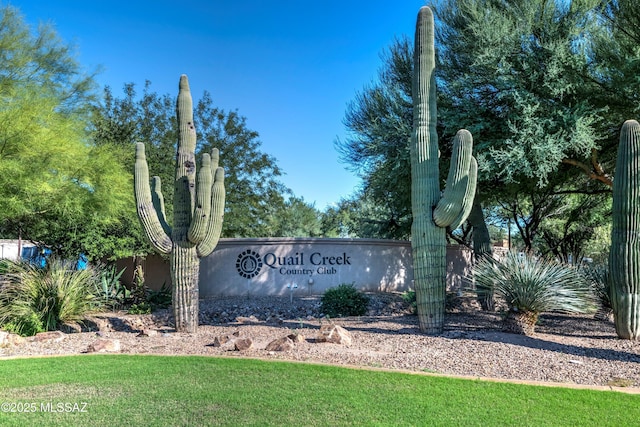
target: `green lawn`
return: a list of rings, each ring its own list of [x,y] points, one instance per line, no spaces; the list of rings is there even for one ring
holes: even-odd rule
[[[581,390],[477,381],[388,372],[361,370],[306,364],[192,356],[89,355],[83,356],[0,360],[0,426],[46,425],[51,426],[113,426],[136,425],[152,426],[245,425],[325,426],[360,425],[525,426],[631,426],[640,423],[640,396],[608,391]],[[37,410],[30,413],[6,412],[26,410]],[[52,413],[50,409],[74,411]]]

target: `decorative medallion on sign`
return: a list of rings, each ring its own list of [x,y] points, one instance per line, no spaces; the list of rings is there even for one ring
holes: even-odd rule
[[[239,274],[243,277],[248,279],[252,278],[256,276],[260,273],[263,263],[261,256],[256,252],[249,249],[239,254],[236,263],[236,268]]]

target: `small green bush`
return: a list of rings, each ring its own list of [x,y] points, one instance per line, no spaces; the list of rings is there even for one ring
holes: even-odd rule
[[[357,290],[353,284],[342,284],[336,287],[328,289],[323,295],[321,301],[321,312],[330,317],[360,316],[366,314],[369,302],[369,298]]]
[[[145,301],[145,302],[136,303],[132,304],[128,310],[127,309],[128,314],[149,314],[152,312],[152,308],[150,304],[149,303]]]
[[[415,290],[410,290],[403,293],[402,296],[403,301],[409,304],[412,313],[415,314],[417,313],[417,305],[416,294]]]
[[[17,334],[21,336],[33,336],[40,332],[44,332],[45,330],[44,326],[38,315],[34,311],[31,314],[20,317],[2,325],[2,329],[8,332]]]
[[[96,292],[100,297],[105,308],[117,310],[122,308],[130,297],[130,292],[120,280],[125,269],[118,271],[114,265],[98,264],[96,267],[99,273],[100,280],[96,282]]]
[[[96,291],[96,282],[100,281],[98,272],[90,267],[83,270],[76,270],[73,263],[51,258],[44,268],[25,262],[11,262],[7,270],[0,278],[0,327],[24,336],[31,335],[44,330],[55,330],[60,324],[81,321],[84,316],[101,309],[102,301]]]
[[[172,292],[171,288],[164,283],[159,291],[154,291],[156,290],[147,289],[146,296],[146,302],[150,304],[153,309],[164,308],[168,308],[172,303]]]

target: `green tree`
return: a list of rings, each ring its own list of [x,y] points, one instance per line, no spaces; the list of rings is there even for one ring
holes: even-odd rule
[[[526,252],[535,252],[545,256],[552,256],[564,262],[580,262],[583,257],[597,254],[589,249],[596,244],[598,237],[594,234],[599,228],[607,226],[611,219],[611,196],[608,190],[594,194],[575,193],[570,182],[563,185],[547,186],[541,188],[534,186],[527,188],[522,185],[507,186],[503,191],[497,203],[497,212],[503,223],[509,223],[518,232],[517,247]],[[568,189],[565,193],[562,188]]]
[[[226,204],[225,209],[227,213],[223,224],[222,237],[268,237],[277,235],[280,231],[276,219],[283,216],[283,211],[286,207],[286,197],[292,193],[278,179],[282,173],[275,158],[262,151],[258,133],[248,128],[245,118],[236,111],[228,112],[215,107],[209,93],[205,91],[194,106],[194,120],[198,136],[197,155],[217,147],[220,151],[221,166],[225,169]],[[175,114],[175,97],[152,92],[150,82],[146,82],[142,93],[139,97],[134,84],[126,84],[122,98],[115,97],[110,88],[105,88],[104,100],[94,112],[94,138],[99,144],[110,143],[133,149],[135,142],[144,142],[149,169],[162,180],[167,214],[171,222],[173,192],[172,183],[174,179],[174,160],[177,137]],[[133,157],[129,154],[121,159],[133,171]],[[139,248],[146,248],[140,233]]]
[[[273,219],[283,215],[286,208],[286,198],[293,193],[278,180],[282,173],[274,157],[262,151],[258,132],[248,129],[245,118],[236,111],[226,112],[214,106],[210,95],[206,90],[198,102],[195,112],[196,127],[203,142],[201,150],[209,150],[214,147],[219,147],[222,164],[227,172],[225,183],[227,190],[227,205],[226,210],[229,214],[225,218],[222,237],[268,237],[275,236],[279,233],[273,228],[274,223]]]
[[[481,172],[479,187],[488,203],[505,206],[510,218],[518,229],[526,251],[539,244],[538,250],[549,251],[562,258],[568,257],[568,251],[579,257],[589,245],[588,232],[605,224],[610,220],[602,213],[610,204],[611,177],[617,137],[616,126],[630,110],[628,102],[612,102],[609,83],[616,69],[601,66],[596,60],[609,32],[599,15],[600,2],[515,1],[507,3],[491,0],[447,1],[438,2],[440,57],[440,80],[443,90],[445,123],[455,123],[471,129],[478,142],[478,155]],[[557,219],[548,222],[545,215]]]
[[[307,203],[303,198],[294,197],[290,197],[285,203],[282,211],[273,219],[275,223],[274,230],[274,236],[287,237],[319,237],[323,236],[322,223],[322,214],[315,208],[314,204]]]
[[[410,164],[409,147],[413,116],[412,92],[413,46],[406,36],[395,40],[390,47],[381,53],[382,65],[378,73],[377,81],[366,87],[348,104],[344,119],[345,126],[349,133],[345,140],[337,140],[335,144],[342,161],[362,178],[362,189],[354,202],[360,205],[359,224],[354,232],[362,237],[372,237],[405,239],[409,238],[412,219],[411,211]]]
[[[337,205],[326,210],[323,214],[323,233],[328,236],[338,237],[393,239],[410,239],[404,221],[410,220],[411,216],[407,217],[395,211],[393,206],[396,201],[390,191],[388,200],[380,200],[375,196],[370,195],[369,191],[361,189],[351,196],[340,201]]]
[[[71,48],[60,41],[53,29],[48,26],[41,26],[34,33],[15,8],[5,7],[0,10],[0,106],[0,226],[3,237],[27,239],[51,247],[55,252],[68,256],[76,256],[86,249],[85,235],[88,230],[109,225],[132,198],[129,194],[130,181],[117,160],[118,153],[113,146],[96,146],[91,144],[85,131],[87,112],[94,97],[92,77],[85,74],[75,59]]]
[[[343,198],[338,203],[333,206],[329,206],[321,215],[321,220],[322,234],[324,237],[345,238],[356,238],[361,236],[356,231],[356,222],[359,218],[358,202],[357,197]]]
[[[484,182],[518,183],[530,180],[542,187],[563,164],[573,167],[579,165],[600,170],[598,160],[593,158],[594,152],[602,149],[606,136],[603,125],[607,120],[606,111],[593,101],[593,94],[599,89],[591,77],[592,36],[602,31],[592,12],[598,1],[560,2],[542,0],[505,2],[494,0],[447,0],[439,3],[436,9],[440,24],[437,34],[440,48],[440,78],[444,101],[450,103],[443,110],[444,122],[468,128],[478,140],[479,162]],[[444,133],[452,134],[456,129],[449,128]]]
[[[566,241],[563,230],[570,230],[583,220],[590,225],[586,229],[606,225],[607,217],[596,213],[610,204],[609,189],[617,139],[617,126],[631,110],[627,101],[615,109],[612,105],[611,75],[617,72],[613,61],[604,67],[593,62],[607,52],[620,52],[606,36],[615,30],[623,38],[625,29],[615,25],[603,26],[598,2],[513,1],[508,4],[495,0],[436,1],[439,110],[438,134],[447,143],[460,126],[473,132],[480,169],[477,200],[486,212],[501,206],[518,207],[517,215],[506,215],[529,244],[545,244],[540,236],[545,235]],[[361,175],[366,188],[359,196],[371,195],[380,209],[368,213],[379,215],[369,220],[389,230],[391,224],[400,223],[398,230],[406,230],[411,223],[407,179],[402,173],[409,170],[407,143],[411,124],[410,87],[412,68],[410,43],[401,37],[382,56],[383,64],[376,82],[364,88],[347,108],[345,123],[350,135],[336,144],[343,160]],[[571,219],[572,225],[530,220],[539,210],[529,211],[531,202],[523,203],[523,197],[550,195],[562,200],[571,193],[594,197],[603,203],[583,211],[580,219]],[[473,234],[475,247],[486,246],[486,239],[475,241],[486,224],[480,215]],[[468,227],[449,236],[466,244]],[[441,144],[441,158],[449,157],[450,145]],[[634,63],[630,52],[623,55],[629,68]],[[627,6],[626,17],[631,13],[630,2],[617,2]],[[627,47],[635,46],[626,35]],[[619,8],[610,9],[609,13],[619,14]],[[468,222],[476,221],[479,217],[472,215]],[[592,216],[602,222],[593,224]],[[556,229],[552,234],[547,226]]]
[[[609,135],[613,147],[617,143],[620,128],[625,120],[637,117],[640,113],[640,104],[638,100],[640,92],[640,82],[637,77],[640,73],[640,53],[638,49],[640,42],[640,11],[636,0],[601,0],[600,5],[594,10],[603,29],[594,35],[594,45],[591,77],[596,83],[596,98],[600,105],[607,108],[614,119],[610,122]]]
[[[55,109],[68,114],[76,114],[89,106],[89,102],[95,99],[95,83],[92,75],[87,74],[76,60],[74,47],[63,42],[51,25],[41,24],[35,29],[27,23],[18,8],[5,6],[0,9],[0,56],[1,60],[0,89],[3,97],[11,96],[12,91],[27,87],[34,89],[39,95],[56,100]]]

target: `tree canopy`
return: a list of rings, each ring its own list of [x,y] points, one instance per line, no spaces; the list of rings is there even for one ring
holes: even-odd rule
[[[362,178],[362,191],[356,196],[359,207],[359,217],[357,230],[353,229],[349,232],[364,237],[409,238],[411,223],[410,160],[408,149],[412,126],[412,83],[413,62],[412,45],[406,37],[397,39],[381,55],[382,65],[378,73],[378,80],[364,88],[346,108],[344,123],[349,133],[346,139],[335,141],[342,161]],[[343,203],[343,208],[347,207],[348,203]]]
[[[215,107],[212,97],[206,90],[194,105],[194,122],[197,134],[197,155],[217,147],[220,151],[220,165],[225,168],[226,206],[222,237],[273,237],[316,236],[320,234],[320,213],[311,205],[296,197],[278,180],[282,173],[274,157],[262,151],[258,133],[248,128],[246,119],[236,111],[225,111]],[[135,142],[145,142],[150,174],[161,177],[166,211],[170,221],[172,212],[173,188],[177,134],[175,116],[175,95],[161,95],[151,90],[151,83],[147,81],[139,97],[134,84],[125,84],[123,97],[116,97],[109,87],[105,88],[104,100],[94,112],[94,136],[98,145],[106,143],[117,144],[128,152],[121,160],[129,170],[133,170],[133,156]],[[133,231],[139,241],[139,251],[145,252],[149,250],[142,238],[134,211],[132,222],[126,226]]]
[[[636,29],[629,30],[617,23],[620,16],[629,23],[636,22],[638,15],[629,1],[559,1],[443,0],[435,2],[436,22],[438,105],[441,158],[447,158],[450,150],[449,141],[458,129],[467,128],[474,136],[474,148],[480,168],[478,201],[490,209],[518,206],[517,213],[504,216],[521,226],[522,236],[535,236],[527,242],[545,251],[579,251],[575,245],[569,250],[569,241],[587,244],[584,238],[578,239],[577,223],[584,224],[583,231],[605,226],[609,219],[602,213],[610,203],[609,189],[620,123],[638,110],[631,94],[639,91],[624,91],[623,100],[614,101],[615,82],[638,86],[630,72],[637,64]],[[383,63],[377,81],[365,87],[347,108],[345,122],[350,137],[336,143],[344,161],[362,175],[365,189],[352,203],[370,200],[387,210],[376,212],[376,220],[402,218],[396,237],[404,237],[411,222],[408,193],[408,143],[411,126],[411,44],[405,39],[398,39],[382,56]],[[542,196],[575,213],[557,216],[557,221],[530,221],[535,215],[533,207]],[[388,230],[392,221],[379,221]]]
[[[112,222],[130,198],[128,177],[117,160],[118,153],[108,146],[99,147],[91,144],[86,131],[86,119],[90,104],[95,97],[93,80],[76,61],[71,47],[62,42],[50,26],[41,26],[35,31],[27,25],[16,9],[9,6],[0,9],[0,159],[0,228],[4,238],[24,238],[50,247],[55,251],[66,255],[77,256],[82,250],[85,231],[93,226],[104,226]]]
[[[592,155],[606,147],[605,123],[610,120],[606,108],[597,102],[598,85],[592,74],[592,62],[595,39],[604,30],[592,11],[599,1],[561,2],[543,0],[506,2],[495,0],[445,0],[435,6],[440,25],[436,34],[439,49],[439,88],[446,107],[442,109],[445,132],[451,134],[461,127],[469,129],[477,142],[478,160],[483,181],[496,180],[506,183],[535,180],[537,186],[544,186],[563,163],[570,165],[591,165]]]

